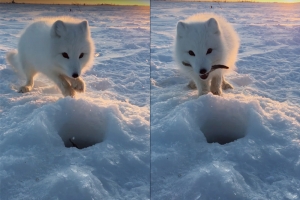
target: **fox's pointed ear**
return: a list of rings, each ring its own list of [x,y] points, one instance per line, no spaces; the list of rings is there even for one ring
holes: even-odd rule
[[[87,31],[89,25],[87,21],[85,20],[81,22],[80,21],[80,26],[84,32]]]
[[[220,32],[219,28],[218,23],[215,18],[210,18],[206,23],[207,26],[209,30],[215,34],[220,34]]]
[[[80,29],[85,37],[88,37],[90,34],[89,28],[88,21],[85,20],[79,23],[79,25]]]
[[[59,38],[63,36],[63,34],[64,36],[66,32],[66,28],[64,22],[60,20],[58,20],[53,24],[52,28],[51,33],[53,37],[59,37]]]
[[[187,24],[182,21],[179,21],[177,24],[177,37],[182,37],[184,34],[187,28]]]

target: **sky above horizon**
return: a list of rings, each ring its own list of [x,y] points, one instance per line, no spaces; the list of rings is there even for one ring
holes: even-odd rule
[[[29,3],[48,4],[95,4],[107,4],[126,5],[150,5],[150,0],[15,0],[16,3]],[[0,0],[0,3],[5,3],[10,2],[13,0]]]

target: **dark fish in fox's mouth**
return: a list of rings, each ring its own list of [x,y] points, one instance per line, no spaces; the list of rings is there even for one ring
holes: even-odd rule
[[[202,75],[199,75],[200,78],[204,80],[208,78],[210,72],[211,72],[217,69],[228,69],[230,68],[224,65],[214,65],[212,66],[210,71]]]
[[[208,78],[210,72],[211,72],[217,69],[228,69],[230,68],[224,65],[214,65],[212,66],[210,71],[204,74],[198,76],[200,77],[200,78],[205,80],[206,79]],[[188,63],[183,61],[182,64],[187,67],[192,67],[191,64]]]

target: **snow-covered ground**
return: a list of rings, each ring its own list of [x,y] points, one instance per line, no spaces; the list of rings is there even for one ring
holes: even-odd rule
[[[151,199],[201,199],[206,200],[227,199],[300,199],[300,4],[226,3],[198,3],[152,2],[151,7],[151,183]],[[237,72],[227,75],[227,80],[235,86],[234,90],[225,91],[222,97],[210,94],[197,98],[197,90],[189,90],[186,86],[189,79],[181,74],[172,57],[176,23],[180,20],[197,13],[210,11],[221,15],[234,25],[241,39],[241,45],[237,64]],[[207,140],[221,143],[231,141],[237,138],[241,139],[222,145],[218,143],[208,143]]]
[[[0,200],[39,199],[86,199],[149,199],[150,193],[150,105],[150,68],[150,28],[149,7],[129,7],[107,6],[102,7],[80,6],[30,5],[0,5],[0,138]],[[32,92],[24,94],[17,93],[18,87],[25,82],[17,76],[6,63],[5,55],[8,50],[15,49],[21,31],[29,23],[37,17],[67,15],[88,20],[91,27],[91,31],[96,47],[94,67],[83,76],[87,86],[86,93],[80,94],[74,99],[69,97],[64,98],[54,84],[44,77],[39,77]],[[64,140],[67,146],[71,146],[70,139],[79,147],[89,147],[81,149],[65,147]]]

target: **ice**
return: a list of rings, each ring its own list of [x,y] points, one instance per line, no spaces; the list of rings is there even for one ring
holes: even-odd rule
[[[0,199],[83,199],[149,199],[150,193],[150,140],[149,106],[150,96],[149,63],[150,57],[149,50],[150,42],[149,7],[125,6],[72,6],[40,5],[2,5],[0,7],[0,80]],[[17,93],[18,88],[25,80],[17,76],[5,61],[5,52],[16,48],[18,39],[22,30],[32,20],[41,16],[69,15],[88,20],[91,27],[91,34],[96,46],[95,62],[93,68],[83,76],[87,86],[87,91],[83,94],[79,94],[74,98],[64,98],[60,92],[53,83],[43,76],[38,77],[32,92],[23,94]]]
[[[294,18],[299,18],[300,4],[242,3],[220,3],[162,2],[152,1],[151,7],[151,129],[151,199],[203,199],[208,200],[225,199],[300,199],[300,121],[299,38],[299,22]],[[222,97],[210,94],[198,97],[196,90],[190,90],[187,86],[189,79],[182,74],[173,59],[173,44],[177,21],[181,20],[199,12],[214,12],[225,17],[234,26],[241,38],[241,44],[236,72],[226,75],[228,81],[233,84],[234,89],[225,91]]]

